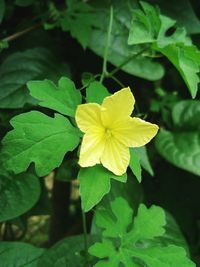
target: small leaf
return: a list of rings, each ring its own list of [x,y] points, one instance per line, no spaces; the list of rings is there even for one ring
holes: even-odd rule
[[[39,181],[37,177],[31,174],[26,173],[22,174],[15,176],[17,177],[0,176],[0,221],[6,221],[17,217],[32,208],[39,198],[40,194],[40,185]]]
[[[58,87],[52,82],[50,80],[36,81],[29,81],[27,84],[28,87],[31,95],[32,96],[37,99],[40,100],[39,105],[42,106],[52,109],[66,115],[74,117],[77,106],[81,103],[81,96],[80,91],[76,90],[74,83],[69,79],[65,77],[63,77],[59,80],[58,85]]]
[[[1,242],[0,243],[0,266],[3,267],[20,267],[24,266],[31,267],[37,267],[37,264],[38,260],[44,252],[44,249],[40,248],[37,248],[29,244],[21,242],[9,242],[3,241]]]
[[[141,146],[143,147],[134,148],[136,154],[140,161],[140,163],[143,169],[147,171],[151,176],[154,176],[154,172],[153,170],[150,162],[149,159],[147,152],[147,150],[145,146]]]
[[[135,153],[134,149],[131,148],[130,151],[130,161],[129,165],[133,173],[136,177],[139,183],[141,182],[142,178],[142,173],[140,172],[142,172],[139,158],[138,158],[136,153]]]
[[[110,179],[112,178],[122,182],[126,182],[126,175],[121,176],[117,176],[112,173],[100,165],[96,165],[96,166],[88,168],[81,168],[81,169],[79,173],[78,178],[80,181],[80,192],[83,210],[86,212],[93,208],[94,206],[100,202],[104,195],[108,193],[110,190]]]
[[[133,17],[130,31],[128,40],[128,44],[132,45],[133,44],[149,43],[154,42],[157,38],[161,25],[161,21],[159,15],[160,13],[158,8],[151,5],[145,2],[140,2],[141,5],[144,11],[142,11],[138,9],[133,11]]]
[[[99,82],[95,81],[90,83],[89,87],[86,88],[86,98],[87,102],[91,103],[96,102],[94,103],[102,104],[104,98],[110,95],[106,87],[105,87]]]
[[[14,129],[7,134],[3,140],[4,148],[4,162],[6,167],[16,173],[19,173],[26,170],[33,161],[35,164],[36,173],[40,176],[46,175],[61,164],[66,152],[74,150],[79,142],[79,133],[77,129],[72,126],[68,119],[58,114],[53,118],[47,116],[42,113],[34,111],[22,114],[15,117],[10,121]]]

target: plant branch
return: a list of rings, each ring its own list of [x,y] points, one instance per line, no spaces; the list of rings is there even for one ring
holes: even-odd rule
[[[1,41],[5,42],[9,42],[14,40],[26,34],[27,33],[28,33],[38,28],[42,25],[42,23],[38,23],[34,25],[28,28],[27,28],[24,30],[11,35],[1,40]]]
[[[102,83],[106,74],[107,74],[107,62],[108,52],[110,44],[111,35],[113,22],[113,8],[111,5],[110,10],[110,16],[108,30],[107,39],[104,53],[103,64],[102,73],[100,78],[100,82]]]
[[[150,48],[146,48],[137,53],[132,55],[129,57],[124,61],[117,67],[111,71],[112,72],[107,73],[107,77],[111,77],[112,76],[120,70],[121,70],[122,66],[123,67],[130,62],[135,58],[139,56],[149,49]]]

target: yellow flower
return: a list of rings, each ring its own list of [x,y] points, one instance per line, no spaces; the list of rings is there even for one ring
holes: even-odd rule
[[[130,156],[129,147],[139,147],[144,145],[150,141],[156,134],[158,130],[158,126],[137,118],[130,117],[134,107],[135,99],[129,87],[122,89],[111,96],[106,97],[103,101],[102,105],[95,103],[90,103],[79,105],[77,109],[75,117],[77,125],[84,134],[81,146],[79,162],[80,166],[85,167],[93,166],[100,163],[106,168],[117,175],[121,175],[125,173],[130,161]]]

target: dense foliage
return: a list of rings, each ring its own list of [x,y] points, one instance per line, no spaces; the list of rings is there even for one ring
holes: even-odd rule
[[[200,178],[200,104],[198,91],[200,66],[200,20],[197,13],[200,7],[199,1],[185,0],[169,1],[159,0],[146,1],[112,0],[45,0],[41,1],[25,0],[6,1],[0,0],[0,124],[1,128],[0,177],[0,267],[87,267],[191,267],[200,266]],[[126,173],[117,174],[102,164],[81,167],[78,162],[84,133],[77,126],[77,107],[83,103],[96,103],[94,107],[99,107],[106,98],[125,87],[130,87],[136,100],[135,106],[132,116],[159,126],[159,132],[149,145],[130,148],[130,159]],[[119,118],[128,101],[122,104],[113,117]],[[145,145],[155,134],[146,139]],[[111,155],[120,158],[121,153]],[[91,161],[95,152],[91,153]]]

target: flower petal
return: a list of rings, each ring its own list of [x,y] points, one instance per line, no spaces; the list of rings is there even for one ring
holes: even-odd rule
[[[129,148],[125,146],[116,139],[114,138],[110,138],[106,140],[105,148],[101,157],[101,161],[102,165],[108,169],[112,172],[117,175],[121,175],[125,173],[129,163],[130,159],[130,155]]]
[[[103,101],[102,106],[101,118],[104,126],[110,128],[117,121],[127,117],[128,116],[130,116],[133,110],[135,101],[134,97],[129,87],[122,89],[111,96],[106,97]]]
[[[87,104],[83,104],[78,106],[76,111],[75,118],[76,122],[78,126],[82,132],[86,132],[89,130],[91,130],[97,128],[102,128],[101,115],[101,108],[99,104],[93,103],[89,103]]]
[[[129,117],[129,119],[122,121],[118,124],[118,127],[113,129],[112,132],[115,138],[120,141],[120,142],[126,146],[131,147],[138,147],[142,146],[146,144],[156,135],[159,128],[156,124],[152,124],[143,120],[139,118],[133,118]]]
[[[105,144],[104,131],[98,130],[100,131],[86,133],[83,138],[81,146],[79,161],[80,162],[78,162],[80,166],[85,167],[93,166],[99,163],[100,163],[100,158],[104,150]]]

